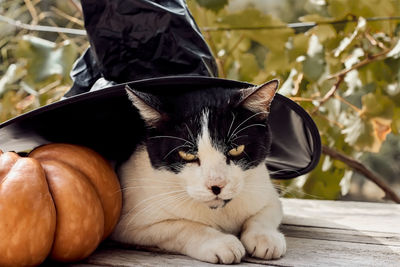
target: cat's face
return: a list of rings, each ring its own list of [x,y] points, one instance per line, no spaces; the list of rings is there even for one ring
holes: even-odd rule
[[[216,92],[201,92],[186,95],[191,100],[180,104],[182,108],[174,114],[167,114],[155,109],[145,100],[130,92],[130,97],[149,127],[146,145],[153,168],[165,170],[174,173],[184,186],[189,196],[195,200],[203,202],[211,208],[223,207],[231,200],[241,192],[251,169],[265,163],[271,142],[268,124],[268,114],[269,108],[278,84],[276,80],[259,87],[234,91]],[[184,108],[188,103],[191,107]]]

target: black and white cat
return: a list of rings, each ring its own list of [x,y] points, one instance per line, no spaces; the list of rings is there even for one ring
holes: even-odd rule
[[[115,240],[126,243],[148,246],[155,246],[168,251],[182,253],[203,261],[214,263],[239,263],[246,252],[251,256],[264,259],[275,259],[281,257],[286,251],[285,237],[277,230],[282,218],[282,210],[279,198],[271,183],[265,163],[271,140],[268,123],[269,108],[278,86],[278,81],[274,80],[260,86],[238,90],[201,90],[188,93],[184,102],[166,112],[152,105],[151,96],[141,93],[128,92],[129,97],[148,126],[146,140],[121,167],[119,172],[123,194],[123,209],[121,219],[113,234]]]

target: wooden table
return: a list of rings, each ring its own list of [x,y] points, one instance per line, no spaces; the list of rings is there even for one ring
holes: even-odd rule
[[[285,216],[281,229],[286,235],[288,247],[287,253],[282,259],[271,261],[264,261],[246,257],[239,266],[375,266],[395,266],[400,267],[400,205],[392,204],[349,202],[291,199],[282,199]],[[101,246],[91,257],[79,264],[73,266],[213,266],[215,265],[194,260],[186,256],[135,250],[119,247],[115,247],[108,244]]]

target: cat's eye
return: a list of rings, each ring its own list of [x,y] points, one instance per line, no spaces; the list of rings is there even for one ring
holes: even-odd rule
[[[228,154],[231,156],[235,157],[241,155],[244,151],[245,146],[243,145],[241,145],[228,151]]]
[[[197,155],[189,153],[183,151],[179,151],[178,153],[181,158],[186,161],[193,161],[197,160]]]

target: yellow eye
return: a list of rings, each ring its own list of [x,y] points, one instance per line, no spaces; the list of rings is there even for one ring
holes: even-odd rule
[[[193,161],[197,159],[197,155],[192,154],[184,152],[185,151],[180,151],[178,152],[180,157],[184,160],[187,161]]]
[[[244,151],[245,146],[243,145],[241,145],[237,147],[230,150],[229,150],[228,154],[231,156],[235,157],[241,155]]]

